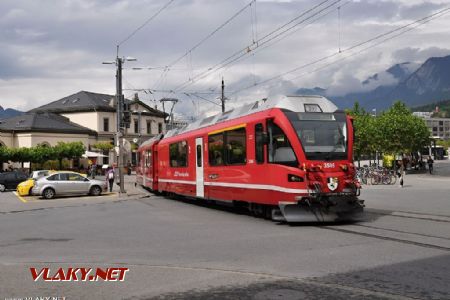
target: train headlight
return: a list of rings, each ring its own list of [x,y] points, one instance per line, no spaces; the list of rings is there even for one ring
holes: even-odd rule
[[[304,182],[304,178],[303,177],[291,174],[288,174],[288,182]]]

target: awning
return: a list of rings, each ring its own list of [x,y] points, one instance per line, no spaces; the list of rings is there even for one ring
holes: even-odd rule
[[[86,152],[81,156],[85,158],[98,157],[107,157],[107,156],[100,153],[88,151],[84,151]]]

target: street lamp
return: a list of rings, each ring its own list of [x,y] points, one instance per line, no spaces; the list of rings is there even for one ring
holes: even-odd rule
[[[117,54],[116,61],[106,61],[101,64],[115,64],[116,66],[116,126],[115,143],[117,151],[117,158],[116,160],[119,171],[119,175],[120,193],[125,193],[124,184],[124,175],[123,170],[124,166],[123,151],[123,137],[126,132],[126,126],[124,123],[123,115],[124,109],[124,97],[122,91],[122,64],[126,61],[136,61],[136,58],[130,57],[126,57],[120,58]]]

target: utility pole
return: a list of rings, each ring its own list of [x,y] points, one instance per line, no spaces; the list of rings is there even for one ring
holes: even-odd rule
[[[116,64],[117,68],[116,75],[116,105],[117,103],[116,109],[117,119],[116,142],[116,146],[118,150],[118,164],[119,176],[120,192],[121,194],[126,192],[124,188],[124,175],[123,170],[124,166],[123,157],[123,142],[122,140],[124,132],[123,116],[124,102],[122,91],[122,62],[123,62],[121,58],[117,56],[116,59]]]
[[[116,127],[115,142],[117,154],[117,159],[116,160],[119,173],[119,177],[120,193],[126,193],[124,186],[124,175],[123,171],[124,165],[124,161],[123,156],[124,152],[123,145],[123,138],[127,128],[130,126],[130,122],[131,114],[129,110],[128,104],[125,103],[124,95],[122,93],[122,66],[124,61],[136,61],[135,58],[128,57],[120,58],[118,54],[119,52],[119,46],[117,46],[117,51],[116,60],[111,62],[103,62],[103,64],[116,64],[116,93],[115,97],[116,109]]]
[[[225,111],[225,98],[226,100],[224,93],[225,86],[224,84],[224,80],[222,76],[221,94],[221,101],[222,113],[226,112]]]

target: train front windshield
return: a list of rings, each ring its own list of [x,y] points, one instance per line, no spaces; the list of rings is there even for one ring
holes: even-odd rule
[[[301,142],[307,159],[310,160],[342,160],[347,158],[348,140],[348,134],[346,122],[346,116],[344,112],[328,113],[302,113],[286,112],[286,115],[293,126]]]

